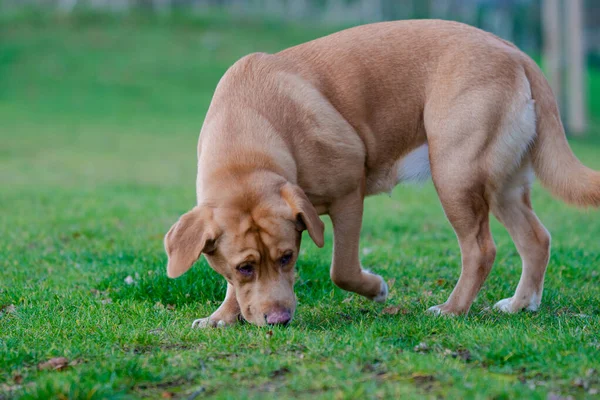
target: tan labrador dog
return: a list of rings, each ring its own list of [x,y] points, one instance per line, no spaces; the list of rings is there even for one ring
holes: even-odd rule
[[[550,236],[531,208],[530,191],[534,173],[553,194],[567,202],[582,206],[600,206],[600,174],[583,166],[569,149],[551,88],[534,62],[513,45],[483,31],[460,23],[432,20],[377,23],[353,28],[273,54],[252,54],[236,62],[219,82],[201,132],[198,147],[197,206],[179,219],[164,238],[169,259],[166,273],[173,278],[185,273],[203,253],[212,268],[228,280],[225,302],[209,317],[195,321],[193,326],[224,326],[243,318],[256,325],[289,323],[295,311],[294,272],[303,229],[320,248],[324,243],[324,226],[318,215],[327,213],[333,222],[334,251],[330,277],[338,287],[380,302],[387,298],[387,285],[381,277],[363,269],[358,257],[364,196],[390,191],[400,182],[431,177],[446,214],[457,235],[462,255],[462,274],[448,301],[429,310],[437,314],[466,314],[491,269],[497,251],[489,227],[490,212],[507,227],[523,260],[522,275],[514,296],[496,303],[502,312],[539,309],[550,248]]]

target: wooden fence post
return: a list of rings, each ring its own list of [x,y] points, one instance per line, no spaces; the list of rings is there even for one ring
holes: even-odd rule
[[[583,27],[583,9],[582,0],[567,0],[566,5],[566,50],[568,63],[567,72],[567,85],[566,89],[567,95],[567,124],[569,132],[575,135],[580,135],[584,133],[587,127],[586,120],[586,89],[585,84],[586,70]]]
[[[561,36],[562,28],[560,18],[560,0],[544,0],[542,7],[544,46],[543,56],[546,69],[546,75],[556,98],[562,111],[562,59],[561,55],[562,51],[562,43]]]

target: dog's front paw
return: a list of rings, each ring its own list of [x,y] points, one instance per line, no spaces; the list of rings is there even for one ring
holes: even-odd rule
[[[382,277],[378,277],[382,280],[381,281],[380,291],[372,300],[376,302],[381,303],[385,302],[388,296],[389,291],[388,286],[384,279]]]
[[[193,321],[192,325],[192,329],[201,328],[220,327],[225,326],[225,322],[221,320],[211,320],[210,316],[205,318],[197,319]]]
[[[238,320],[232,321],[228,321],[221,319],[216,318],[212,317],[208,317],[194,320],[192,324],[192,330],[197,328],[201,329],[208,328],[220,328],[232,325]]]
[[[459,315],[464,313],[465,311],[457,309],[456,309],[452,307],[446,303],[438,305],[429,308],[427,311],[429,313],[436,316],[454,316]]]

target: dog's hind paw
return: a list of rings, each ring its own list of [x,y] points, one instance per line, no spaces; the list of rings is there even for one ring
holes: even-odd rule
[[[372,300],[376,302],[381,303],[385,302],[388,296],[389,291],[388,286],[384,279],[380,277],[381,279],[381,286],[379,294],[375,296]]]
[[[426,312],[437,316],[442,314],[441,305],[435,305],[437,306],[430,307]]]
[[[501,300],[494,305],[494,309],[507,313],[514,313],[518,312],[522,310],[532,311],[534,312],[538,310],[540,305],[540,296],[533,295],[528,301],[525,301],[521,304],[517,304],[514,299],[514,297],[508,298]]]
[[[494,305],[494,309],[496,309],[502,312],[509,313],[513,313],[519,310],[513,310],[512,298],[507,298],[502,300],[501,300]]]

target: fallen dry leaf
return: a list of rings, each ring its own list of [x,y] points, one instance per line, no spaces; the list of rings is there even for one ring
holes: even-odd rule
[[[14,380],[15,384],[19,385],[21,384],[23,380],[23,376],[20,374],[15,374],[13,377],[13,382]]]
[[[161,396],[162,398],[169,399],[174,397],[174,393],[166,391],[161,394]]]
[[[274,331],[270,330],[266,332],[266,336],[267,338],[271,338],[273,336],[273,332]]]
[[[63,357],[56,357],[58,358],[53,358],[45,362],[38,364],[38,369],[41,370],[51,370],[49,369],[60,371],[68,367],[69,366],[69,362],[67,358]]]
[[[436,380],[434,379],[436,378],[432,375],[419,373],[415,373],[410,377],[416,382],[428,382]]]
[[[396,281],[396,278],[393,278],[388,281],[388,288],[390,291],[393,287]]]
[[[346,304],[351,302],[353,297],[351,296],[348,297],[341,302],[345,304]]]
[[[420,387],[428,390],[432,388],[433,386],[433,381],[434,383],[436,379],[433,375],[418,373],[414,373],[411,377],[413,381],[416,385]]]
[[[408,312],[400,306],[390,306],[385,308],[380,312],[383,314],[392,315],[396,315],[399,313],[405,314]]]

